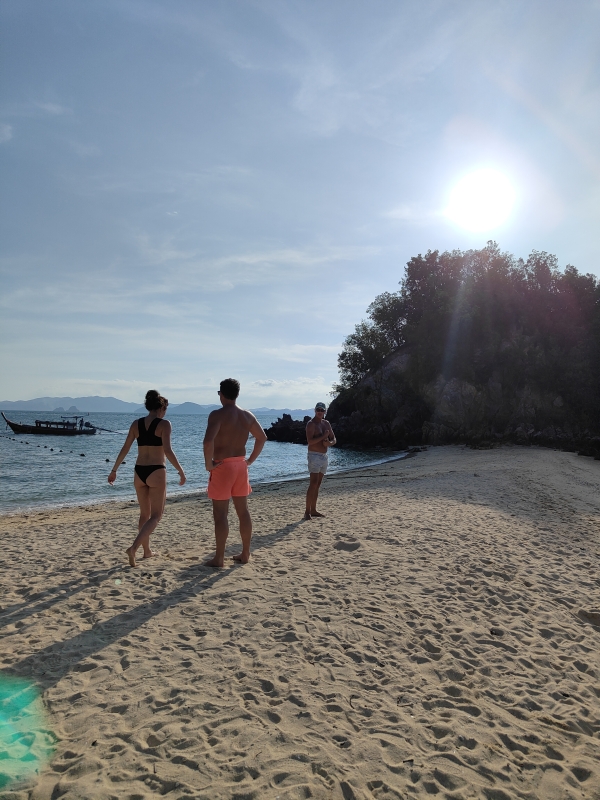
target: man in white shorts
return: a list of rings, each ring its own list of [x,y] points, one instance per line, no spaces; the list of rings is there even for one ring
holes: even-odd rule
[[[325,419],[326,407],[324,403],[320,402],[315,405],[315,415],[306,428],[306,434],[308,445],[308,468],[310,476],[310,481],[306,497],[306,508],[304,519],[309,521],[314,517],[324,517],[316,509],[319,490],[322,480],[327,470],[328,462],[328,448],[336,444],[336,439],[330,423]]]

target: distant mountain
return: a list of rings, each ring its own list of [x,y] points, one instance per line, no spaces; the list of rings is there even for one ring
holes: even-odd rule
[[[175,406],[169,406],[169,413],[173,415],[194,414],[204,414],[209,413],[213,410],[220,408],[220,405],[200,405],[193,402],[185,402]]]
[[[288,409],[290,408],[277,409],[261,407],[250,409],[254,414],[274,414],[281,415],[284,413],[289,414],[294,418],[302,419],[305,416],[314,417],[314,409]]]
[[[216,405],[201,405],[191,402],[185,402],[181,404],[169,404],[168,411],[168,416],[192,414],[206,414],[215,409],[221,407]],[[148,413],[144,406],[140,406],[133,412],[136,414],[145,415]]]
[[[59,413],[103,412],[122,413],[129,413],[133,415],[145,415],[147,412],[143,405],[124,401],[111,397],[92,396],[75,398],[69,397],[43,397],[30,400],[10,401],[0,401],[0,409],[6,411],[16,410],[29,411],[53,411]],[[192,402],[185,402],[180,404],[173,404],[169,406],[169,415],[207,414],[221,406],[212,404],[202,405]],[[285,413],[297,419],[302,419],[305,415],[313,416],[313,409],[292,409],[288,408],[278,409],[261,407],[250,409],[253,413],[263,415],[270,414],[280,416]]]
[[[25,401],[0,401],[0,409],[7,411],[13,410],[34,411],[52,411],[58,407],[67,408],[74,406],[80,411],[89,412],[103,412],[124,413],[133,412],[140,404],[123,401],[113,397],[89,396],[91,397],[43,397]]]

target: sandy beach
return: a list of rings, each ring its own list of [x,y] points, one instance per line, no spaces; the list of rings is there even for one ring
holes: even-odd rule
[[[132,540],[138,515],[134,502],[0,517],[3,733],[0,742],[0,796],[4,800],[142,800],[159,796],[213,800],[417,798],[555,799],[600,797],[600,462],[557,451],[515,447],[481,451],[440,446],[405,460],[326,477],[320,496],[325,519],[302,522],[306,481],[258,486],[250,499],[255,531],[251,563],[215,571],[201,565],[213,551],[212,515],[207,497],[170,500],[152,544],[162,555],[129,569],[124,551]],[[239,550],[237,530],[232,526],[228,554]]]

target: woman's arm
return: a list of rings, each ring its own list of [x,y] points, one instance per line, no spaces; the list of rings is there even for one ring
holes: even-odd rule
[[[124,444],[118,455],[113,468],[108,477],[108,482],[112,485],[116,478],[118,468],[128,453],[132,445],[136,438],[137,422],[136,420],[131,426]]]
[[[171,433],[172,429],[169,420],[163,420],[156,428],[160,428],[160,435],[162,439],[164,452],[166,457],[175,468],[180,475],[179,485],[184,485],[186,481],[186,476],[173,451],[171,445]]]

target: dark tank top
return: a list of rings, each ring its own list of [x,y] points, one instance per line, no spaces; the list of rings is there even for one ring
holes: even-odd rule
[[[138,446],[162,446],[162,439],[156,435],[156,429],[161,419],[157,417],[152,422],[147,431],[145,425],[145,418],[138,419],[138,436],[137,440]]]

